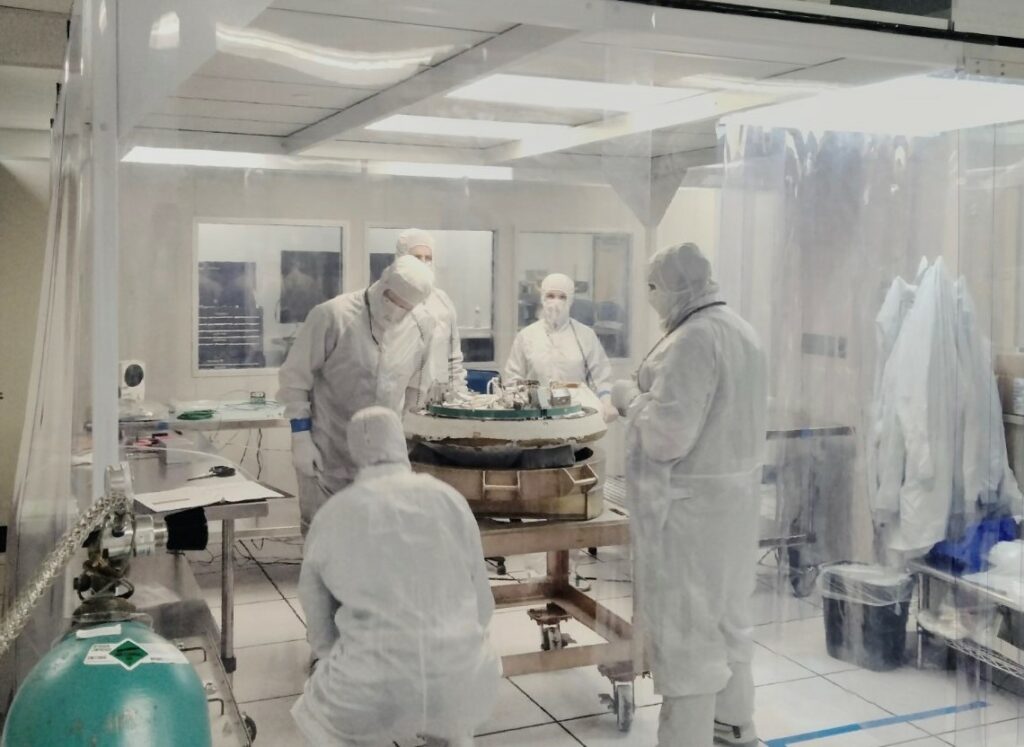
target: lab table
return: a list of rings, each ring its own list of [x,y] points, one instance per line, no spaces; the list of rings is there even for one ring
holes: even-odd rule
[[[229,503],[219,503],[203,507],[208,521],[220,521],[222,554],[221,561],[221,607],[222,621],[220,635],[220,654],[224,669],[230,675],[235,671],[236,663],[234,652],[234,562],[235,521],[266,516],[269,512],[269,499]],[[133,488],[136,493],[155,492],[185,485],[188,478],[202,473],[211,466],[225,463],[212,455],[208,458],[198,457],[190,462],[174,464],[164,464],[157,454],[143,458],[131,460]],[[162,515],[136,501],[136,513]]]
[[[505,677],[596,665],[613,684],[613,694],[609,700],[611,708],[616,711],[620,730],[628,731],[633,711],[633,681],[644,669],[641,641],[634,634],[632,625],[596,600],[572,586],[570,579],[570,550],[630,545],[628,514],[624,509],[606,501],[604,513],[592,520],[544,520],[515,522],[487,519],[478,520],[485,557],[502,557],[538,553],[547,553],[547,572],[545,577],[534,582],[491,586],[497,608],[553,603],[570,616],[603,638],[606,643],[564,646],[561,641],[553,642],[543,633],[544,647],[540,651],[507,655],[501,658]]]

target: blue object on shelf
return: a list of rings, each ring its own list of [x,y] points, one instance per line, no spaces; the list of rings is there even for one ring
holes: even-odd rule
[[[962,539],[954,540],[945,540],[938,543],[929,551],[926,559],[930,565],[957,574],[980,572],[987,567],[987,557],[996,543],[1018,539],[1018,528],[1014,518],[1008,517],[988,518],[968,527]]]
[[[499,376],[499,372],[493,370],[467,369],[467,385],[470,390],[477,393],[486,393],[488,384],[490,380]]]

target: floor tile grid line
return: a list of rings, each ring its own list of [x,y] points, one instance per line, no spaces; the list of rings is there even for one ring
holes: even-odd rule
[[[774,655],[784,659],[794,664],[811,673],[811,676],[807,677],[798,678],[788,681],[796,681],[818,677],[826,677],[827,675],[816,672],[792,657],[782,652],[777,651],[766,643],[754,640],[755,645],[762,647]],[[831,674],[838,674],[856,670],[861,668],[851,664],[850,668],[828,673]],[[786,623],[768,623],[773,624],[783,625]],[[775,685],[781,683],[771,683]],[[765,627],[763,626],[754,626],[757,627]]]
[[[508,679],[509,683],[525,696],[529,700],[543,712],[567,734],[573,740],[584,747],[587,747],[581,740],[560,722],[545,708],[535,699],[521,687],[513,679]]]
[[[851,690],[840,683],[832,679],[830,675],[839,673],[831,673],[822,676],[827,681],[847,693],[852,697],[857,698],[872,705],[890,715],[890,717],[898,717],[897,713]],[[936,736],[923,727],[908,720],[906,723],[910,726],[922,732],[922,737]],[[862,668],[856,667],[857,671]],[[854,670],[845,670],[847,672]]]
[[[308,628],[305,620],[303,619],[292,600],[287,598],[281,589],[264,566],[264,563],[256,559],[250,548],[246,547],[243,541],[239,541],[248,556],[254,560],[262,573],[279,594],[281,598],[288,606],[304,628]]]
[[[843,672],[831,672],[826,675],[821,675],[831,683],[839,687],[845,691],[891,714],[896,715],[893,711],[869,700],[863,696],[850,690],[841,684],[832,679],[832,675],[843,674],[853,670],[846,670]],[[934,733],[915,723],[908,722],[912,726],[924,732],[928,736],[932,736],[948,742],[948,740],[943,739],[943,735],[955,734],[958,730],[955,729],[938,733]],[[984,725],[989,726],[1010,721],[1017,720],[1021,715],[992,721],[986,721]],[[967,708],[956,705],[948,707],[955,709],[955,713],[971,710],[976,710],[976,708]],[[975,701],[970,704],[981,703],[984,701]],[[982,706],[980,707],[987,707],[987,703]]]
[[[998,725],[1021,720],[1017,717],[1010,717],[1012,718],[1001,719],[985,722],[984,724],[946,731],[939,734],[930,735],[950,744],[955,744],[955,742],[950,742],[950,738],[955,739],[957,735],[964,731],[971,731],[972,729],[993,727]]]
[[[283,591],[265,567],[263,562],[256,560],[257,566],[267,580],[275,589],[283,601],[288,603],[289,601]],[[289,603],[289,608],[290,606],[295,613],[294,607]],[[305,623],[300,616],[300,622],[301,620],[305,626]]]
[[[236,652],[241,651],[245,651],[270,645],[286,643],[291,643],[299,641],[307,641],[306,637],[300,638],[291,638],[279,641],[275,641],[272,643],[260,643],[241,646],[235,646],[234,649]]]
[[[556,723],[563,724],[569,724],[573,722],[611,714],[610,708],[606,708],[598,712],[575,716],[555,721]],[[635,711],[651,709],[660,707],[662,703],[652,703],[639,706],[635,706]]]
[[[906,724],[919,728],[911,722],[943,715],[988,707],[984,701],[977,701],[963,706],[953,706],[901,715],[894,714],[888,717],[853,723],[806,733],[773,739],[766,741],[767,747],[787,747],[805,742],[818,740],[855,732],[899,724]],[[934,735],[925,734],[926,737]]]

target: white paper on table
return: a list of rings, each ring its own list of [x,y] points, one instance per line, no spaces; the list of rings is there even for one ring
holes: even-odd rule
[[[243,479],[208,478],[211,484],[205,485],[190,485],[165,491],[137,494],[135,499],[152,510],[159,512],[165,512],[211,505],[224,502],[229,503],[283,497],[283,494],[254,481]]]

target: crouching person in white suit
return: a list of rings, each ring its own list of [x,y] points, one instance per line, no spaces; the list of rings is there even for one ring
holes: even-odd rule
[[[429,745],[459,747],[471,746],[474,729],[491,715],[501,674],[500,661],[489,645],[486,631],[494,609],[477,524],[462,495],[433,477],[411,472],[401,422],[391,409],[371,406],[355,414],[348,428],[348,450],[358,470],[354,483],[329,499],[313,519],[307,538],[299,585],[300,600],[307,616],[307,638],[318,661],[291,713],[309,744],[318,747],[379,747],[420,734]]]

